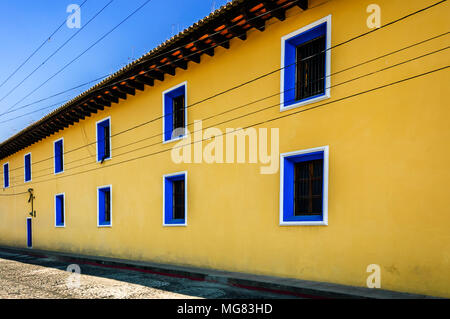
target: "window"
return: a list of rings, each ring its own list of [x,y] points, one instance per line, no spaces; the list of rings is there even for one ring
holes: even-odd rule
[[[24,156],[24,181],[27,182],[31,181],[32,177],[31,166],[31,153],[29,153]]]
[[[313,160],[296,163],[294,165],[294,216],[313,215],[322,215],[323,189],[323,159],[316,159],[318,160]]]
[[[98,227],[111,226],[112,224],[112,186],[103,186],[98,188]]]
[[[175,140],[181,138],[185,135],[185,130],[187,126],[186,99],[186,90],[187,86],[186,82],[183,83],[164,92],[163,93],[163,141],[165,142]]]
[[[65,227],[65,194],[58,194],[56,195],[55,196],[55,227]]]
[[[164,187],[163,192],[163,216],[163,226],[186,226],[187,224],[187,172],[183,172],[174,174],[164,175],[163,182]]]
[[[111,159],[111,131],[110,118],[108,118],[97,122],[97,161],[102,163],[106,160]]]
[[[330,71],[331,53],[330,49],[331,45],[331,15],[314,23],[283,37],[282,40],[283,55],[282,53],[281,96],[281,110],[285,110],[321,100],[330,97]]]
[[[3,186],[4,188],[8,188],[9,186],[9,163],[5,163],[3,166]]]
[[[57,174],[63,172],[64,168],[63,155],[63,139],[60,139],[54,142],[54,173]]]
[[[328,225],[328,146],[290,153],[281,154],[280,185],[280,225]]]

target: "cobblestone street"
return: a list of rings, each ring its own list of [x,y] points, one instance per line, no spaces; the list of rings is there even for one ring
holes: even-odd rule
[[[42,258],[26,255],[0,251],[0,299],[45,298],[52,298],[62,299],[66,298],[85,299],[95,298],[156,299],[203,298],[244,298],[248,299],[261,298],[285,298],[289,296],[260,291],[250,290],[208,282],[166,276],[131,270],[127,270],[80,264],[81,275],[74,275],[66,270],[70,264],[47,258]]]

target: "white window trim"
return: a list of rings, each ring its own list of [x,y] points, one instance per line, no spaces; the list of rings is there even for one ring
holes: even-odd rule
[[[23,156],[24,162],[24,183],[28,183],[32,182],[32,156],[31,152],[24,154],[24,158]],[[26,172],[25,157],[28,155],[30,155],[30,180],[28,181],[26,181]]]
[[[188,91],[187,86],[187,81],[185,81],[181,83],[162,92],[162,112],[163,116],[162,121],[163,126],[162,137],[162,144],[165,144],[181,140],[187,137],[187,128],[188,130],[187,123],[188,123],[187,116],[188,97],[187,92]],[[165,124],[165,94],[170,92],[184,85],[185,87],[185,134],[182,136],[167,140],[165,140],[165,131],[166,133]]]
[[[9,162],[5,162],[7,163],[4,163],[2,167],[3,167],[3,188],[6,189],[10,187],[11,187],[10,178],[10,169]],[[7,164],[8,166],[8,185],[6,188],[5,183],[4,168]]]
[[[329,15],[325,17],[293,32],[282,37],[281,40],[281,62],[280,85],[281,90],[280,99],[280,112],[286,111],[295,108],[309,104],[315,103],[323,100],[331,98],[331,34],[331,20],[332,16]],[[300,102],[284,107],[284,89],[285,61],[285,44],[286,40],[305,32],[325,22],[327,22],[327,30],[326,57],[326,75],[325,88],[325,95],[316,98],[310,99],[306,101]]]
[[[98,186],[97,189],[97,227],[100,228],[107,228],[112,227],[112,223],[113,219],[112,220],[113,206],[113,196],[112,185],[104,185],[102,186]],[[110,224],[108,225],[100,225],[99,222],[99,190],[107,187],[111,188],[110,189],[110,198],[111,196],[110,203]]]
[[[58,175],[64,173],[65,169],[64,160],[64,138],[62,138],[55,140],[53,143],[53,153],[54,175]],[[62,141],[62,158],[63,162],[62,169],[63,167],[62,171],[57,173],[56,170],[55,159],[56,161],[55,147],[56,143],[60,141]]]
[[[111,126],[112,128],[111,116],[108,116],[96,122],[95,126],[96,134],[96,161],[97,163],[101,163],[101,160],[98,160],[98,124],[106,120],[109,120],[109,136],[110,144],[109,142],[110,148],[110,157],[104,160],[104,162],[112,159],[112,145]]]
[[[286,153],[280,154],[280,190],[279,197],[280,201],[279,212],[279,226],[291,226],[295,225],[312,226],[328,226],[328,191],[329,169],[329,145],[320,147],[302,150]],[[283,187],[284,185],[284,158],[287,157],[304,154],[313,153],[319,151],[323,151],[324,155],[323,186],[323,221],[284,221],[283,216],[283,197],[284,191]]]
[[[163,216],[162,214],[163,220],[163,226],[172,227],[183,227],[187,226],[188,214],[188,175],[187,171],[182,171],[180,172],[167,174],[163,176]],[[182,175],[183,173],[185,177],[184,181],[185,183],[185,222],[182,224],[166,224],[165,221],[165,186],[166,178],[178,175]]]
[[[66,208],[65,193],[58,193],[60,194],[55,194],[54,199],[54,205],[55,223],[55,228],[65,228],[66,224]],[[56,205],[56,200],[57,196],[59,196],[62,195],[63,197],[63,211],[64,221],[63,225],[57,225],[57,219],[56,212],[57,214]]]

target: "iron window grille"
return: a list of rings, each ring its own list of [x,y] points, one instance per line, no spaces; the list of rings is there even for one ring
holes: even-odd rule
[[[326,46],[326,36],[321,36],[302,44],[296,48],[296,62],[297,66],[296,71],[296,99],[301,100],[325,93],[325,80],[324,76],[325,72],[326,54],[325,50]]]
[[[321,215],[323,212],[322,206],[323,198],[323,159],[309,161],[296,163],[294,170],[294,216],[315,215]]]

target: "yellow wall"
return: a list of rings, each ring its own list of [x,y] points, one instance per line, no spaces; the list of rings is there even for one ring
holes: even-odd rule
[[[37,217],[33,219],[33,248],[205,267],[362,286],[366,286],[367,264],[381,265],[381,284],[383,289],[450,297],[450,197],[448,193],[450,153],[449,104],[444,96],[450,81],[448,69],[380,90],[268,123],[260,127],[280,128],[280,153],[328,145],[330,150],[328,226],[279,226],[279,174],[263,175],[259,173],[260,164],[174,164],[168,152],[116,165],[123,160],[171,148],[175,143],[161,144],[161,136],[117,149],[124,145],[162,132],[161,120],[112,138],[112,160],[103,164],[104,168],[70,176],[75,173],[97,168],[94,145],[65,155],[65,173],[54,177],[52,160],[34,162],[53,156],[53,142],[63,136],[65,152],[95,140],[95,122],[111,115],[112,134],[161,115],[163,91],[184,81],[188,82],[188,105],[230,87],[280,67],[281,37],[332,13],[332,46],[368,30],[366,7],[374,1],[321,1],[310,1],[310,9],[304,12],[297,8],[290,10],[285,21],[270,20],[265,32],[251,31],[247,41],[231,40],[231,50],[217,49],[214,57],[204,56],[200,65],[190,63],[188,71],[177,69],[177,74],[127,99],[1,161],[9,162],[12,187],[0,192],[7,195],[34,188]],[[331,73],[450,30],[449,4],[445,3],[418,15],[332,50]],[[330,101],[447,65],[449,61],[448,50],[332,89]],[[203,118],[280,91],[280,74],[276,73],[251,84],[188,109],[188,122]],[[162,227],[162,175],[188,170],[188,227]],[[0,197],[0,245],[26,247],[26,218],[30,208],[27,194],[13,197]],[[352,78],[447,46],[450,38],[446,36],[332,77],[332,85]],[[384,24],[435,2],[426,0],[378,0]],[[97,228],[97,186],[113,184],[112,228]],[[270,109],[217,127],[221,129],[241,127],[281,115],[278,105]],[[279,96],[203,122],[205,127],[279,102]],[[66,228],[54,228],[54,194],[66,193]],[[23,167],[23,155],[32,151],[33,179],[31,183],[23,184]],[[121,153],[159,142],[159,144],[126,154]],[[281,114],[287,114],[300,110],[294,109]]]

